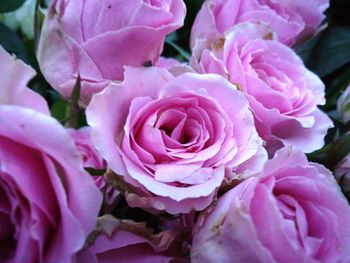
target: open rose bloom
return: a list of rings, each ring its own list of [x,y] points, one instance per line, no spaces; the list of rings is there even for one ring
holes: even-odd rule
[[[350,262],[350,208],[331,173],[321,165],[307,162],[305,155],[288,147],[276,152],[275,158],[267,162],[261,175],[247,180],[228,192],[219,199],[216,207],[202,213],[201,217],[197,222],[197,228],[194,235],[191,257],[192,262],[264,262],[268,263],[281,262]]]
[[[206,0],[197,15],[192,29],[191,38],[191,47],[193,48],[201,42],[212,43],[221,37],[235,25],[244,22],[256,22],[264,24],[270,28],[270,30],[276,32],[279,41],[288,45],[294,44],[295,42],[316,32],[317,28],[325,17],[323,13],[329,6],[328,0],[311,0],[307,1],[301,0],[285,0],[281,1],[275,0]]]
[[[79,74],[81,81],[81,94],[80,99],[82,103],[87,104],[93,94],[102,90],[110,80],[121,80],[123,76],[123,65],[141,66],[150,62],[155,65],[162,51],[165,36],[182,26],[186,10],[182,0],[107,0],[103,1],[85,0],[51,0],[40,37],[38,53],[38,60],[43,73],[50,84],[65,97],[70,98]]]
[[[324,145],[324,137],[332,124],[328,116],[316,107],[325,103],[324,92],[324,84],[315,74],[305,68],[301,60],[292,49],[274,40],[274,34],[264,25],[253,23],[242,23],[232,28],[224,38],[220,39],[208,48],[200,49],[194,51],[192,63],[197,71],[207,73],[215,73],[223,76],[236,85],[245,93],[255,117],[255,124],[260,136],[266,141],[267,147],[271,153],[285,145],[293,145],[305,152],[311,152],[318,149]]]
[[[83,171],[81,158],[72,140],[66,130],[55,120],[47,115],[49,111],[44,99],[26,87],[27,83],[35,73],[33,69],[8,54],[1,47],[0,52],[0,71],[5,75],[1,75],[0,102],[0,262],[14,262],[43,263],[72,262],[79,250],[83,248],[87,236],[94,228],[101,201],[101,195],[90,176]]]
[[[239,168],[249,161],[255,165],[249,166],[249,170],[259,169],[266,158],[266,154],[260,154],[262,150],[262,141],[258,136],[254,126],[253,117],[248,108],[248,102],[242,93],[236,90],[236,87],[220,76],[188,73],[175,77],[166,70],[159,68],[128,68],[125,72],[125,80],[119,84],[112,84],[103,92],[94,96],[87,110],[88,123],[92,128],[92,141],[112,170],[126,182],[135,198],[131,205],[163,210],[173,214],[203,209],[211,203],[227,172],[230,177],[236,170],[242,172]]]

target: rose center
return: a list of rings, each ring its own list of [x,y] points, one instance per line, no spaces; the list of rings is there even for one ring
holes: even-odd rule
[[[200,125],[197,120],[193,119],[187,115],[188,113],[180,109],[172,109],[161,113],[154,127],[157,128],[167,136],[172,139],[178,142],[184,146],[187,146],[196,142],[198,138],[198,134],[200,131]]]
[[[169,1],[165,0],[144,0],[145,3],[157,8],[158,8],[166,12],[169,12],[170,10],[170,5]]]

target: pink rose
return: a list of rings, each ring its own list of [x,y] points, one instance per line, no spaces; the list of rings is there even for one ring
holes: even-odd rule
[[[264,262],[269,263],[282,262],[286,263],[305,262],[327,262],[332,263],[339,262],[350,262],[350,208],[336,183],[332,174],[322,166],[314,163],[308,163],[304,154],[291,148],[286,148],[277,152],[274,158],[267,162],[261,176],[248,179],[221,197],[213,211],[204,211],[197,222],[197,230],[194,235],[191,256],[192,262]]]
[[[86,238],[95,225],[101,202],[101,195],[89,175],[84,172],[79,154],[67,132],[57,121],[47,115],[48,109],[44,99],[24,86],[35,73],[32,69],[7,54],[4,50],[0,48],[0,58],[1,84],[0,95],[1,99],[0,108],[0,262],[56,263],[60,262],[64,263],[71,262],[79,250],[84,246]]]
[[[248,102],[236,88],[223,78],[216,75],[203,75],[188,73],[175,77],[166,70],[159,68],[134,68],[126,67],[125,78],[122,83],[109,85],[106,90],[94,96],[87,109],[87,120],[92,129],[92,141],[110,167],[128,186],[127,188],[132,190],[137,206],[148,206],[157,210],[165,210],[172,214],[189,212],[193,210],[202,210],[212,202],[216,191],[223,181],[225,169],[230,173],[240,166],[254,158],[261,148],[262,142],[255,130],[252,115],[248,108]],[[255,166],[249,167],[252,171],[267,159],[265,153]]]
[[[52,86],[65,97],[70,97],[78,75],[81,79],[81,101],[87,104],[93,94],[100,91],[108,84],[109,80],[121,80],[123,76],[123,65],[140,66],[150,61],[154,66],[162,51],[164,39],[167,35],[183,25],[186,9],[182,0],[107,0],[103,1],[91,0],[52,0],[50,4],[41,34],[38,52],[38,60],[42,71],[45,77]]]
[[[291,144],[305,152],[312,152],[324,145],[324,137],[332,124],[331,120],[316,107],[325,103],[324,92],[324,84],[317,76],[305,68],[300,58],[288,47],[272,39],[273,35],[265,26],[253,23],[244,23],[236,26],[223,38],[214,43],[211,49],[205,49],[199,52],[195,51],[195,57],[192,63],[199,72],[220,74],[239,86],[246,95],[248,99],[256,121],[256,126],[260,136],[267,142],[267,146],[272,153],[283,145]]]
[[[176,236],[176,233],[172,231],[165,231],[155,235],[151,230],[147,229],[145,223],[138,223],[128,220],[119,220],[110,215],[105,215],[99,219],[99,228],[96,234],[99,234],[93,244],[81,252],[78,257],[77,263],[105,263],[109,262],[146,263],[160,263],[171,262],[179,251],[171,251],[170,247],[175,240]]]
[[[208,41],[210,44],[220,37],[238,23],[251,21],[265,24],[269,27],[271,31],[276,32],[279,40],[288,45],[293,45],[297,40],[314,33],[322,21],[325,17],[323,13],[329,6],[329,0],[312,0],[308,1],[298,0],[286,0],[282,1],[270,0],[206,0],[203,5],[196,18],[192,29],[191,38],[191,46],[193,49],[197,41]]]
[[[79,151],[82,157],[83,163],[84,168],[104,169],[108,168],[106,163],[99,154],[98,152],[92,144],[90,136],[91,132],[91,128],[87,126],[77,130],[73,129],[68,129],[68,132],[73,139],[77,148]]]

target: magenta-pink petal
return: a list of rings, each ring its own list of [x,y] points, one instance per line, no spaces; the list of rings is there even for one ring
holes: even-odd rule
[[[269,251],[265,248],[257,238],[257,234],[252,221],[243,204],[240,202],[238,193],[234,191],[230,191],[223,196],[220,200],[214,211],[204,218],[204,222],[200,225],[200,220],[197,221],[191,251],[191,261],[196,263],[221,261],[219,262],[230,262],[234,261],[245,262],[263,262],[265,263],[276,262]],[[238,186],[236,189],[242,187]]]
[[[192,51],[196,45],[198,41],[198,40],[202,39],[209,40],[208,42],[213,42],[217,38],[219,34],[216,29],[216,23],[215,18],[212,11],[212,7],[210,1],[205,1],[202,6],[200,11],[197,15],[193,25],[192,26],[190,40],[190,44]]]
[[[176,201],[181,201],[190,198],[202,197],[211,195],[216,188],[220,185],[223,179],[224,175],[224,170],[222,166],[214,170],[214,174],[211,179],[202,184],[186,187],[178,187],[167,184],[157,181],[152,177],[150,176],[144,171],[137,167],[131,162],[126,158],[123,159],[126,164],[127,169],[129,173],[128,175],[142,185],[149,191],[160,197],[169,197]]]
[[[159,30],[142,26],[135,27],[129,28],[113,32],[113,31],[102,34],[85,42],[82,47],[89,55],[95,63],[101,70],[103,77],[109,79],[116,79],[118,80],[123,79],[123,73],[125,65],[137,67],[150,61],[153,64],[155,64],[163,48],[161,44],[164,40],[164,34],[159,33]],[[106,46],[117,46],[119,49],[105,49]]]
[[[167,183],[174,182],[179,182],[185,178],[190,176],[195,173],[201,168],[202,164],[201,162],[196,162],[198,163],[185,164],[185,165],[166,163],[168,164],[163,164],[155,165],[155,177],[154,177],[157,181]]]

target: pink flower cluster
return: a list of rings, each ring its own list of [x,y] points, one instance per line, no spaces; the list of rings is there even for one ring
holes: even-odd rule
[[[205,0],[193,26],[191,38],[192,57],[188,64],[160,57],[166,36],[183,25],[187,8],[182,0],[51,0],[40,37],[37,56],[42,73],[53,88],[66,98],[71,98],[76,82],[80,80],[80,106],[85,108],[88,127],[78,129],[66,128],[53,118],[45,100],[26,86],[35,74],[34,70],[0,48],[0,67],[2,84],[0,90],[0,262],[80,263],[91,262],[342,262],[350,262],[350,208],[331,172],[319,164],[309,162],[304,154],[322,148],[327,131],[333,124],[329,117],[317,107],[325,103],[324,85],[317,75],[308,70],[291,46],[316,32],[324,17],[323,12],[328,6],[327,0],[298,1],[252,0]],[[141,210],[157,222],[156,226],[140,222],[121,212]],[[92,177],[88,172],[102,172],[98,177]]]

